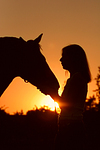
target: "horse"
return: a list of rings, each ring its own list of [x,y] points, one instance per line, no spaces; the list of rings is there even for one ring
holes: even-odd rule
[[[14,78],[20,76],[26,82],[28,82],[37,87],[40,91],[46,95],[50,95],[53,98],[55,98],[58,92],[59,86],[58,80],[48,65],[44,56],[41,52],[41,47],[39,43],[41,40],[43,34],[40,34],[35,40],[31,40],[25,41],[22,37],[16,38],[18,37],[0,37],[0,79],[0,96],[2,95],[5,90],[9,85]]]

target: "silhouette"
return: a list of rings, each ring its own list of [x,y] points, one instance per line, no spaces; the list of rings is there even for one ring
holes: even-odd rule
[[[84,52],[83,48],[78,45],[74,44],[63,48],[62,51],[62,56],[60,60],[63,67],[63,69],[68,70],[70,73],[70,78],[68,79],[61,96],[59,99],[59,101],[61,109],[61,114],[59,120],[59,131],[56,140],[56,149],[59,150],[65,149],[70,150],[81,150],[86,149],[85,144],[86,143],[85,138],[85,130],[83,122],[83,115],[84,105],[87,93],[88,85],[88,84],[91,80],[91,77],[89,68],[85,52]]]
[[[1,107],[0,112],[0,150],[7,150],[5,149],[12,150],[28,150],[32,149],[39,150],[41,149],[48,150],[46,149],[51,150],[51,149],[53,145],[53,141],[57,127],[57,120],[58,114],[47,109],[43,108],[38,109],[34,110],[28,111],[26,115],[22,114],[22,110],[21,112],[14,113],[16,114],[12,115],[7,114]]]
[[[22,149],[26,150],[33,149],[38,150],[42,149],[47,150],[52,150],[53,145],[54,143],[54,139],[57,132],[57,128],[59,115],[55,112],[49,111],[47,106],[41,107],[39,110],[36,106],[36,109],[28,111],[26,115],[24,115],[22,110],[19,112],[15,112],[14,115],[9,115],[6,111],[5,113],[6,108],[3,105],[0,109],[0,150],[7,150],[5,149],[14,150],[22,150]],[[98,95],[96,95],[96,97],[93,96],[88,99],[91,102],[85,101],[86,105],[83,114],[83,119],[85,127],[85,131],[84,132],[83,124],[82,122],[76,121],[76,125],[74,121],[70,123],[67,117],[66,122],[62,120],[60,115],[60,128],[57,139],[58,145],[59,146],[63,140],[64,139],[66,140],[66,144],[64,148],[64,149],[68,149],[68,141],[69,139],[69,143],[72,147],[70,148],[73,149],[75,143],[80,135],[81,133],[81,138],[84,134],[83,132],[87,133],[85,137],[87,142],[85,145],[86,145],[84,149],[87,150],[96,150],[100,149],[100,109],[97,108],[100,106],[91,107],[92,103],[92,100],[95,101],[95,98],[98,99]],[[83,142],[79,139],[78,143],[80,146],[80,141],[81,141],[81,145]],[[58,138],[60,133],[62,140]],[[89,109],[85,109],[88,107],[86,106],[90,106]],[[61,132],[61,127],[63,130],[63,132]],[[82,148],[82,144],[81,146],[81,150]],[[62,149],[63,150],[63,146]]]
[[[40,50],[41,48],[39,44],[40,40],[41,40],[42,34],[39,37],[34,40],[30,40],[26,41],[20,37],[21,38],[11,37],[1,37],[0,40],[0,82],[0,97],[4,91],[15,77],[19,76],[25,80],[27,82],[29,82],[35,86],[39,89],[45,94],[47,95],[48,93],[51,97],[55,98],[58,92],[59,84],[55,76],[48,65],[45,58],[42,54]]]
[[[99,102],[99,106],[98,106],[100,110],[100,65],[98,68],[98,73],[96,79],[95,77],[97,88],[97,89],[93,91],[96,92],[96,97],[97,97]]]

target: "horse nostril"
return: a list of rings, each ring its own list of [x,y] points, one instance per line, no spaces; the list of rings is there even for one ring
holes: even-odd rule
[[[26,79],[23,80],[27,83],[28,83],[28,80]]]

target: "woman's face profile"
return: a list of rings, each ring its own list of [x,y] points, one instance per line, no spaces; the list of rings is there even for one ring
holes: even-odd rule
[[[63,67],[63,69],[70,70],[71,64],[71,60],[68,55],[65,55],[63,51],[62,53],[62,58],[61,56],[60,61]]]

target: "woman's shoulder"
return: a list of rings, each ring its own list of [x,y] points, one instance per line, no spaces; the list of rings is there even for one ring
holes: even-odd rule
[[[82,74],[83,73],[77,72],[74,74],[73,74],[72,78],[80,78],[85,80],[85,79]]]
[[[76,72],[70,79],[71,82],[74,82],[78,84],[79,83],[80,84],[84,83],[85,85],[87,83],[86,80],[80,72]]]

